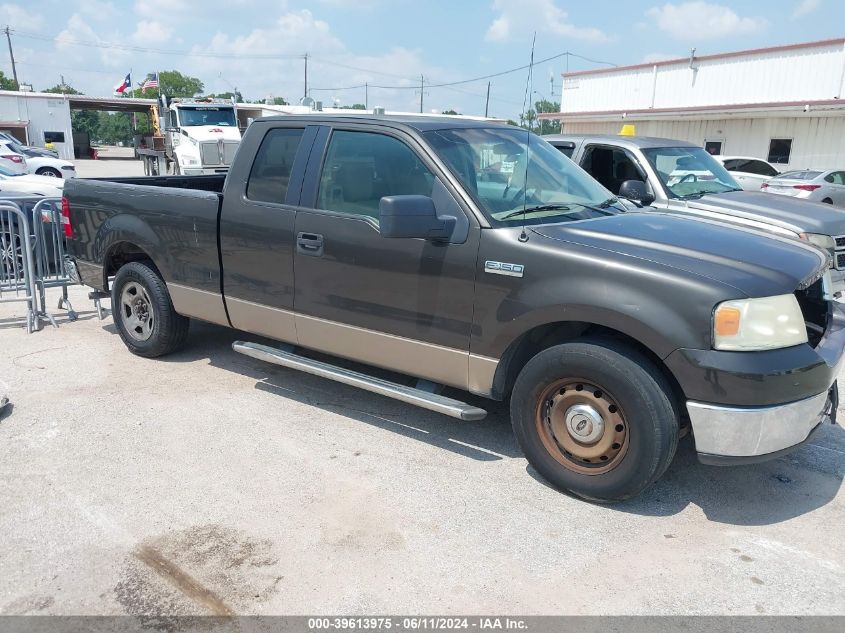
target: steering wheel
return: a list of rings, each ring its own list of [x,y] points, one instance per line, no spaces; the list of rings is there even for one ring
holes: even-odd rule
[[[679,184],[682,183],[689,181],[693,182],[697,182],[698,179],[696,174],[692,173],[689,173],[681,178],[679,181]]]

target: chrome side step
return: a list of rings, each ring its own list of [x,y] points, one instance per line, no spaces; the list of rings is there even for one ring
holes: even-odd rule
[[[234,351],[251,357],[339,382],[452,417],[467,421],[481,420],[486,417],[487,411],[457,400],[426,391],[402,385],[319,361],[313,360],[290,352],[251,342],[235,341],[232,345]]]

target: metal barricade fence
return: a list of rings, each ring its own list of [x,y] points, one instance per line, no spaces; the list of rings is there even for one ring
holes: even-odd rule
[[[28,216],[16,203],[6,200],[0,200],[0,303],[13,302],[26,302],[26,329],[29,334],[39,326],[35,276],[35,268],[33,260],[34,242]]]
[[[32,210],[32,228],[35,239],[34,259],[35,267],[35,282],[40,302],[40,310],[51,322],[55,326],[55,321],[46,309],[46,288],[62,288],[62,294],[58,302],[57,309],[66,309],[69,320],[76,320],[77,316],[68,298],[67,286],[73,282],[68,273],[65,262],[68,258],[63,221],[61,214],[61,198],[43,198],[36,203]]]

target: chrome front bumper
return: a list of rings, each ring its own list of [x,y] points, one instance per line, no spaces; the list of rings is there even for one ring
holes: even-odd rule
[[[799,401],[782,405],[762,407],[733,407],[689,401],[687,404],[697,451],[701,460],[706,463],[740,463],[744,461],[753,462],[775,457],[807,440],[813,431],[823,422],[835,419],[838,394],[835,383],[830,391]]]

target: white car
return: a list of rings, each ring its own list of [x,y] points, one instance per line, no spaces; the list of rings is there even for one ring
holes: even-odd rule
[[[27,174],[18,164],[4,159],[0,159],[0,197],[6,193],[12,193],[33,195],[49,197],[61,197],[63,181],[57,179],[53,177]]]
[[[780,172],[768,162],[754,157],[730,156],[722,156],[718,155],[713,157],[721,163],[745,191],[759,191],[762,184],[772,178],[778,176]]]
[[[19,144],[11,142],[4,138],[0,138],[0,154],[8,156],[15,155],[21,156],[25,162],[27,173],[43,176],[58,178],[71,178],[76,177],[76,173],[74,165],[69,161],[57,158],[49,157],[36,154],[28,150]]]
[[[845,170],[811,170],[807,169],[787,172],[762,184],[761,190],[768,193],[783,195],[834,205],[840,207],[845,207]]]

